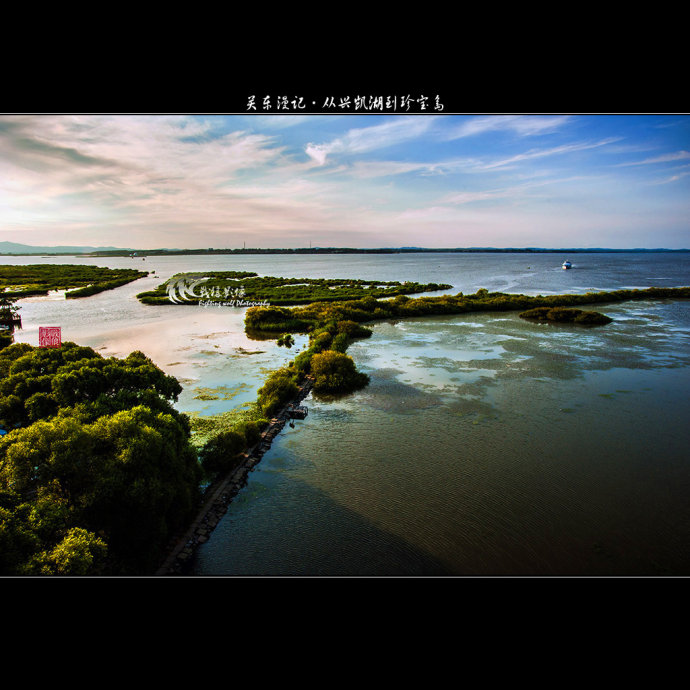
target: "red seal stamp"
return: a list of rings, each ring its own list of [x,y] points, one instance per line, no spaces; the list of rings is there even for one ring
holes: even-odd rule
[[[45,348],[46,347],[61,347],[61,327],[39,327],[39,347]]]

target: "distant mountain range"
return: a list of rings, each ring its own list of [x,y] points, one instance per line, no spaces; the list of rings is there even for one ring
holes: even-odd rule
[[[33,246],[12,242],[4,241],[0,241],[0,254],[18,254],[22,255],[31,254],[82,254],[100,251],[133,251],[114,247],[99,247],[77,246]]]
[[[488,252],[495,253],[542,253],[555,252],[562,253],[629,252],[688,252],[690,249],[640,248],[617,249],[605,248],[542,248],[538,247],[516,248],[477,247],[459,248],[426,248],[422,247],[374,248],[323,247],[295,248],[253,248],[231,249],[227,248],[187,249],[170,248],[164,249],[143,249],[83,246],[34,246],[0,240],[0,255],[83,255],[110,256],[126,256],[135,252],[141,256],[148,256],[172,254],[287,254],[347,254],[366,253],[377,254],[429,252],[434,253]]]

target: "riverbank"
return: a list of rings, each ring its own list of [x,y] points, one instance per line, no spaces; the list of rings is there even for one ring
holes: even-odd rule
[[[212,484],[206,490],[200,511],[185,533],[173,540],[168,555],[155,575],[159,576],[172,575],[184,575],[198,547],[209,539],[210,535],[227,511],[230,504],[239,491],[247,484],[248,476],[271,446],[273,439],[278,435],[290,418],[288,410],[292,405],[297,405],[307,397],[313,388],[314,378],[307,375],[299,387],[297,395],[283,406],[264,429],[258,442],[244,454],[240,465],[225,476]]]

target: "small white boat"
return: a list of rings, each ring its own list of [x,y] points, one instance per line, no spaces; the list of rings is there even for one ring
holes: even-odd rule
[[[567,260],[563,262],[562,267],[564,269],[570,269],[572,266],[571,262]]]

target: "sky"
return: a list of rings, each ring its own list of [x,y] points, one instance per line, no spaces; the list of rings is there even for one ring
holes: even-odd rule
[[[529,247],[690,248],[690,114],[642,115],[529,114],[459,115],[433,112],[428,114],[52,115],[0,114],[0,240],[40,246],[77,245],[150,249],[159,248],[435,247]]]

